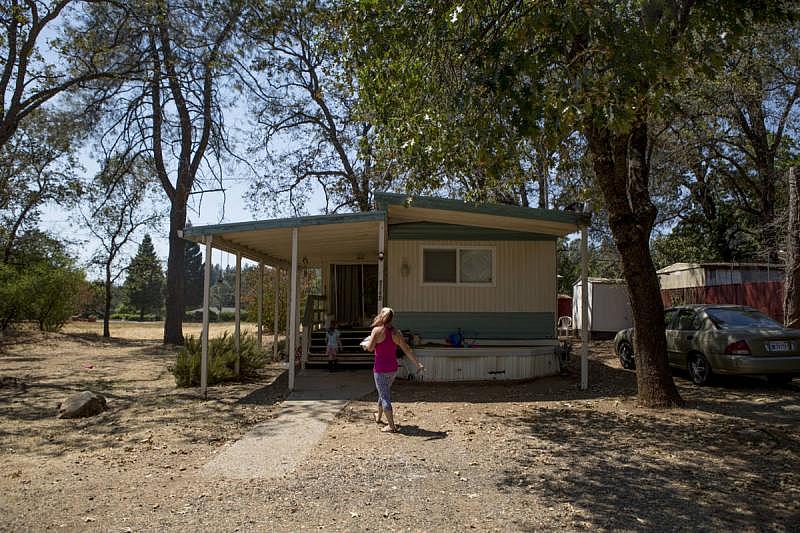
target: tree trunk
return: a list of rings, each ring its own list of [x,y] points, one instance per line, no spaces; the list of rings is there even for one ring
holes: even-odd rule
[[[658,280],[649,247],[649,241],[657,211],[650,198],[648,189],[649,165],[647,158],[648,130],[643,120],[633,126],[629,134],[612,133],[605,127],[589,122],[586,129],[589,148],[592,154],[594,170],[603,195],[613,237],[619,252],[631,302],[635,332],[635,353],[637,373],[638,403],[645,407],[669,407],[681,405],[682,400],[675,386],[668,363],[664,325],[664,312]]]
[[[784,322],[787,328],[800,329],[800,175],[795,167],[791,167],[788,172],[789,188],[789,217],[786,242],[786,254],[784,292]]]
[[[112,284],[111,267],[110,261],[105,265],[106,275],[104,286],[104,306],[103,329],[103,338],[110,338],[110,327],[109,325],[110,317]]]
[[[173,197],[170,215],[169,242],[169,252],[167,266],[166,293],[166,311],[164,333],[164,344],[182,345],[184,341],[182,330],[182,323],[184,311],[183,304],[185,248],[185,241],[178,236],[178,232],[184,229],[186,221],[186,201],[181,199],[184,195],[177,194]],[[210,261],[211,257],[205,260]]]
[[[548,189],[547,184],[548,177],[545,170],[539,170],[542,172],[538,178],[539,193],[538,202],[538,207],[541,209],[548,209]]]

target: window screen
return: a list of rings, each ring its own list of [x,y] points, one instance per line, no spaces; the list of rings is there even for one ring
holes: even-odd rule
[[[424,249],[423,254],[423,268],[424,272],[423,281],[426,283],[456,283],[456,249]]]
[[[492,251],[488,249],[460,249],[460,282],[465,283],[491,283],[493,279],[492,266]]]

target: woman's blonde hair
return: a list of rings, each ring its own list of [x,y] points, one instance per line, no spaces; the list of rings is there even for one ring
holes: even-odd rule
[[[391,308],[387,307],[381,308],[381,310],[371,323],[371,327],[381,326],[385,326],[391,323],[393,318],[394,312]]]

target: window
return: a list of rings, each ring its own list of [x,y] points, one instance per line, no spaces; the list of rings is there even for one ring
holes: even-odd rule
[[[423,253],[424,275],[424,283],[456,283],[457,279],[456,256],[457,251],[454,249],[424,249]]]
[[[492,283],[492,251],[489,249],[459,249],[460,273],[460,283]]]
[[[706,312],[718,329],[726,330],[730,328],[740,328],[738,327],[751,328],[782,329],[782,325],[771,318],[753,309],[747,308],[709,308]]]
[[[423,248],[422,258],[423,264],[423,284],[450,284],[485,285],[494,283],[493,273],[494,269],[494,248],[488,248],[458,247],[446,248],[430,248]]]
[[[698,330],[700,325],[698,318],[693,310],[684,309],[679,311],[677,320],[676,329],[681,330],[686,330],[690,331],[694,330]]]
[[[674,318],[677,311],[676,309],[669,309],[665,311],[665,313],[664,324],[666,329],[671,329],[672,322]]]

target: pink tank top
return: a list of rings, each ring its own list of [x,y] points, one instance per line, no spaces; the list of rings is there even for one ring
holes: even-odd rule
[[[375,355],[373,371],[376,373],[389,373],[397,371],[398,367],[396,355],[396,345],[392,337],[394,329],[390,327],[384,327],[385,339],[375,346]]]

